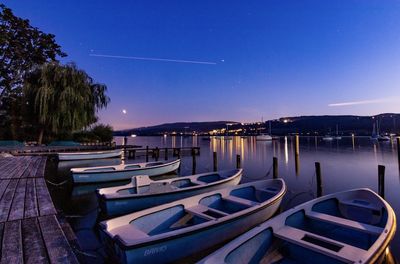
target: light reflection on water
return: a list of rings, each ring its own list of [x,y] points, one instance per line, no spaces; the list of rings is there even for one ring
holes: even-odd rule
[[[348,189],[364,187],[378,191],[378,164],[386,165],[385,197],[399,216],[400,214],[400,201],[399,197],[400,181],[400,167],[398,163],[396,142],[373,142],[368,138],[348,137],[341,140],[325,141],[316,137],[301,137],[297,149],[295,137],[288,136],[275,141],[256,141],[254,137],[241,138],[236,136],[231,140],[213,138],[209,140],[204,140],[200,137],[165,137],[144,137],[128,138],[128,144],[162,148],[169,147],[183,147],[200,146],[201,155],[196,157],[197,162],[196,169],[197,173],[207,172],[213,170],[213,151],[217,152],[219,170],[236,167],[236,154],[241,155],[241,164],[244,170],[243,182],[272,178],[272,160],[274,156],[278,158],[279,174],[286,182],[288,186],[288,192],[282,204],[284,210],[306,201],[314,198],[316,194],[316,183],[314,169],[315,162],[320,162],[322,170],[323,193],[327,194]],[[102,254],[102,246],[96,239],[96,234],[93,230],[98,216],[97,207],[97,199],[94,192],[96,188],[126,184],[126,182],[116,182],[104,184],[75,186],[69,184],[61,188],[51,188],[56,205],[62,209],[68,217],[85,250],[97,254]],[[49,176],[52,181],[59,182],[69,177],[69,167],[75,167],[98,166],[121,163],[121,159],[108,159],[104,160],[60,163]],[[188,155],[183,155],[180,171],[180,175],[188,175],[192,173],[192,158]],[[400,236],[398,231],[392,245],[392,252],[399,260]],[[125,159],[126,164],[145,160],[146,157],[137,155],[137,159]],[[115,138],[117,144],[122,144],[122,138]],[[160,154],[160,160],[165,157]],[[169,159],[173,158],[170,152]],[[95,261],[89,258],[91,262]]]

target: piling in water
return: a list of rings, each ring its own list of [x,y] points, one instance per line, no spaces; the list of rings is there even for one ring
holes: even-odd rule
[[[217,152],[213,152],[213,171],[217,171]]]
[[[241,156],[240,155],[236,155],[236,168],[239,169],[241,168]]]
[[[192,174],[196,174],[196,153],[194,148],[191,149],[192,161]]]
[[[154,151],[154,155],[155,161],[158,161],[159,157],[159,149],[157,146]]]
[[[397,140],[397,144],[398,158],[398,162],[400,168],[400,139],[398,136]]]
[[[273,157],[273,179],[277,179],[278,177],[278,159],[277,157]]]
[[[149,160],[149,148],[150,147],[146,146],[146,162],[150,161]]]
[[[385,166],[381,165],[378,165],[378,193],[383,199],[385,196]]]
[[[299,165],[300,167],[299,158],[299,137],[297,134],[295,137],[295,169],[296,175],[299,175]]]
[[[315,171],[316,175],[317,189],[317,197],[321,197],[323,192],[322,179],[321,167],[319,162],[315,162]]]
[[[165,160],[168,160],[168,148],[165,148],[165,153],[164,151],[165,156]]]

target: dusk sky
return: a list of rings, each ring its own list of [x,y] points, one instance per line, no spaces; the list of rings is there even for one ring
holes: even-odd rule
[[[68,55],[62,62],[74,62],[97,81],[107,85],[111,103],[106,110],[100,112],[101,122],[110,124],[116,129],[128,128],[180,121],[198,121],[231,120],[242,122],[264,120],[286,116],[340,114],[370,115],[387,112],[400,112],[400,1],[367,0],[319,1],[282,0],[244,1],[187,1],[150,1],[30,1],[0,1],[12,9],[16,15],[30,20],[32,25],[47,33],[55,34],[57,41]]]

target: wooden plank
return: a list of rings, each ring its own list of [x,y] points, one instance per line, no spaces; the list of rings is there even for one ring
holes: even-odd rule
[[[25,202],[25,209],[24,216],[25,218],[39,216],[36,191],[35,183],[35,179],[31,178],[27,179],[26,189]]]
[[[0,201],[0,222],[3,222],[7,220],[14,195],[18,182],[18,180],[10,180],[10,183],[9,183],[1,200]]]
[[[40,165],[41,159],[43,158],[39,157],[31,157],[34,158],[34,162],[32,168],[32,173],[28,176],[32,177],[36,177],[37,172]]]
[[[9,159],[6,164],[3,164],[2,168],[1,166],[0,174],[0,178],[2,179],[6,179],[10,178],[10,171],[13,165],[13,162],[14,158],[7,158]]]
[[[41,161],[39,169],[37,172],[36,178],[37,177],[44,177],[47,161],[47,157],[41,157]]]
[[[47,216],[39,217],[39,222],[44,240],[47,250],[49,257],[51,263],[79,263],[63,232],[55,216]]]
[[[44,242],[41,233],[37,217],[22,220],[22,227],[23,247],[23,251],[25,263],[29,264],[42,263],[49,263]]]
[[[44,178],[35,178],[36,189],[36,193],[38,201],[39,215],[41,216],[53,214],[56,214],[56,211],[47,188]]]
[[[22,241],[21,236],[21,220],[6,222],[4,227],[4,231],[2,244],[2,248],[1,263],[23,263]]]
[[[23,157],[18,163],[18,169],[13,177],[14,178],[21,178],[28,167],[29,167],[30,161],[29,157]]]
[[[2,245],[3,237],[4,231],[3,233],[4,227],[4,223],[0,223],[0,255],[2,251]],[[1,254],[0,256],[1,258]]]
[[[26,179],[23,179],[19,180],[12,204],[8,220],[9,221],[21,219],[24,217],[25,196],[26,192],[26,184],[27,180]]]
[[[0,180],[0,200],[1,200],[4,193],[10,181],[11,180]]]

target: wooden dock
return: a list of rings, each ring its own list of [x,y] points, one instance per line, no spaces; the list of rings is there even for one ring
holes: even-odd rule
[[[34,156],[22,156],[18,157],[0,158],[0,219],[1,263],[79,263],[67,237],[71,235],[69,225],[62,221],[60,221],[46,185],[44,174],[47,157]]]

